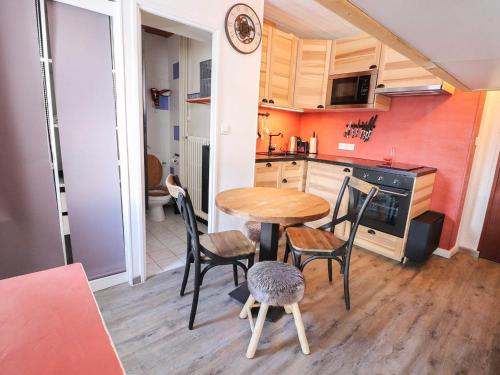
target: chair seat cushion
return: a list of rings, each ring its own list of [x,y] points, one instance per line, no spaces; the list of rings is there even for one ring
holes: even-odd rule
[[[201,235],[199,238],[200,243],[204,249],[217,256],[227,258],[238,257],[255,253],[255,246],[244,236],[242,232],[235,230],[221,232]]]
[[[331,232],[317,229],[300,227],[292,227],[287,229],[286,233],[292,247],[297,250],[304,252],[310,251],[313,252],[331,252],[343,246],[347,242],[338,238]]]
[[[304,293],[304,279],[302,273],[295,267],[286,263],[274,261],[263,261],[257,263],[249,269],[247,277],[248,284],[248,288],[253,297],[259,302],[274,306],[280,306],[289,305],[302,300]]]

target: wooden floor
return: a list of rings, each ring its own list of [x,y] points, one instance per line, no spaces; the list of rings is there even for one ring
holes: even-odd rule
[[[134,287],[123,285],[98,292],[96,297],[111,335],[128,374],[333,374],[500,374],[500,265],[461,253],[448,260],[434,255],[424,266],[406,266],[362,250],[355,249],[351,265],[351,310],[347,312],[344,306],[341,280],[336,267],[333,284],[328,283],[326,265],[322,262],[308,266],[305,271],[306,291],[301,308],[311,351],[308,357],[301,353],[292,317],[286,316],[276,323],[266,322],[255,359],[245,359],[245,353],[251,334],[248,321],[238,319],[240,306],[226,294],[233,289],[231,266],[209,271],[201,290],[199,307],[193,332],[187,329],[192,293],[191,277],[186,297],[178,297],[182,274],[181,270],[170,271],[154,276],[144,284]]]

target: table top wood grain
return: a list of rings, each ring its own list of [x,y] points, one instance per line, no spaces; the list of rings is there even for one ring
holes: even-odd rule
[[[216,196],[216,206],[223,212],[228,214],[245,218],[263,223],[270,223],[287,225],[307,222],[317,220],[328,215],[330,211],[330,204],[324,199],[314,195],[294,190],[286,189],[259,187],[254,187],[250,188],[240,188],[228,190],[220,193]]]

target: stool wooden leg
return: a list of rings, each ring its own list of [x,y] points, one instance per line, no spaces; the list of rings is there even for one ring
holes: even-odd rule
[[[255,301],[254,297],[251,295],[250,295],[247,300],[239,315],[240,318],[243,319],[247,318],[248,314],[248,310],[252,307]]]
[[[261,334],[267,313],[269,305],[262,303],[260,307],[257,319],[253,333],[246,353],[246,357],[250,359],[254,357]]]
[[[305,354],[309,354],[310,352],[308,343],[300,311],[298,304],[299,303],[295,303],[291,305],[291,306],[295,323],[302,351]]]
[[[285,305],[284,308],[286,314],[291,314],[292,312],[292,307],[291,309],[290,305]]]

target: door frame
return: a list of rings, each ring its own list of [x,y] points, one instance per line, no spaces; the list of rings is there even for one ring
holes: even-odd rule
[[[146,232],[144,194],[144,182],[142,117],[143,107],[141,98],[142,82],[142,68],[141,11],[190,26],[207,32],[212,35],[212,82],[210,125],[210,162],[208,230],[212,231],[217,227],[214,195],[218,174],[215,149],[217,151],[219,130],[218,121],[218,78],[220,47],[222,38],[220,31],[210,28],[205,25],[191,22],[175,14],[175,11],[164,7],[144,4],[135,0],[122,3],[123,28],[123,48],[124,58],[127,63],[125,67],[126,107],[127,129],[128,137],[127,141],[128,157],[131,242],[130,252],[131,266],[129,272],[129,283],[132,285],[146,281]],[[183,143],[181,141],[180,146],[182,154]],[[179,137],[183,136],[182,129]]]
[[[485,258],[484,254],[484,248],[482,252],[482,247],[486,245],[484,243],[486,240],[486,238],[490,224],[490,216],[493,215],[494,205],[495,198],[496,194],[500,194],[499,188],[500,180],[500,152],[497,157],[497,162],[493,182],[488,201],[488,204],[479,241],[477,250],[481,258],[494,261],[488,256],[493,256],[493,254],[489,254],[486,250],[487,255]],[[500,258],[500,256],[497,255],[497,258]]]

